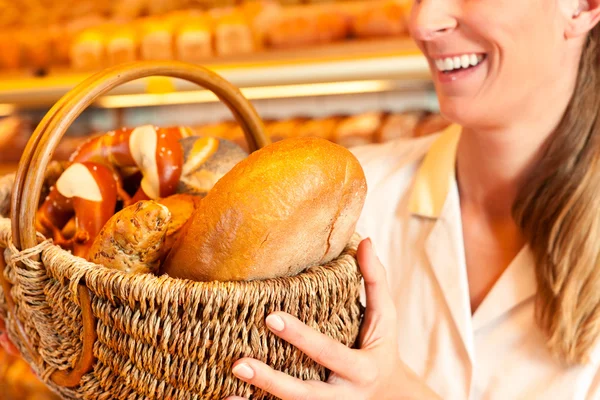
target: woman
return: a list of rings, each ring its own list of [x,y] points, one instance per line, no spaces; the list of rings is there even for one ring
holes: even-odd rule
[[[457,124],[431,138],[373,146],[355,150],[367,173],[369,193],[358,231],[372,239],[387,273],[389,290],[369,242],[361,243],[359,261],[365,277],[367,312],[358,350],[350,350],[314,332],[287,314],[274,314],[266,320],[274,332],[335,372],[328,383],[302,382],[272,370],[255,360],[242,359],[233,367],[236,376],[284,399],[600,399],[600,277],[599,258],[600,122],[597,118],[600,101],[600,0],[416,0],[410,18],[410,31],[429,61],[443,115]]]

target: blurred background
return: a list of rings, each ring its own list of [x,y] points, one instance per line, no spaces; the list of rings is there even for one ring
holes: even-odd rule
[[[0,0],[0,175],[15,170],[28,139],[49,108],[62,96],[94,72],[113,65],[134,60],[180,60],[208,67],[236,85],[255,106],[273,140],[297,136],[319,136],[348,147],[430,134],[444,128],[448,123],[440,117],[426,61],[408,35],[407,22],[412,0],[283,0],[261,1],[224,0],[81,0],[74,2],[63,0]],[[76,120],[53,157],[65,160],[88,135],[124,126],[155,125],[187,125],[204,134],[222,137],[244,144],[242,133],[228,109],[212,94],[187,82],[165,77],[151,77],[123,85],[99,99]],[[39,399],[52,398],[23,363],[0,352],[0,398],[5,399]]]

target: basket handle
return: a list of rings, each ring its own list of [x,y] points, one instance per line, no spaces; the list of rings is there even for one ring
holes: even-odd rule
[[[11,221],[13,228],[13,242],[17,248],[24,249],[37,246],[37,233],[35,227],[36,212],[40,197],[46,169],[59,142],[73,121],[90,105],[99,97],[120,85],[138,79],[153,76],[165,76],[187,80],[213,92],[230,110],[243,130],[250,150],[254,151],[270,143],[261,120],[256,111],[251,104],[234,85],[206,68],[185,63],[170,61],[166,62],[155,61],[128,63],[105,70],[94,75],[63,96],[48,113],[35,131],[27,146],[23,159],[20,163],[13,192]],[[93,345],[95,341],[95,323],[89,293],[84,283],[79,283],[78,296],[82,310],[83,330],[83,350],[75,368],[69,372],[56,372],[51,378],[56,384],[67,387],[76,386],[84,374],[90,371],[93,366]],[[31,344],[25,336],[23,329],[19,329],[24,343],[31,350]],[[10,296],[10,290],[4,294]]]

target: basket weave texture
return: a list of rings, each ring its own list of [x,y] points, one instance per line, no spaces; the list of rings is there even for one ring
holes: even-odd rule
[[[41,237],[37,247],[19,252],[12,244],[10,220],[0,216],[0,248],[5,248],[6,278],[13,286],[11,291],[15,304],[15,315],[8,315],[4,294],[0,291],[0,317],[8,317],[9,335],[26,355],[24,344],[19,342],[15,326],[10,321],[17,317],[22,323],[26,334],[43,362],[27,359],[38,375],[56,392],[68,399],[221,399],[232,394],[252,399],[275,398],[233,377],[231,373],[232,364],[241,357],[248,356],[262,360],[276,369],[305,380],[326,380],[328,372],[295,348],[269,332],[264,323],[266,316],[272,311],[287,311],[319,331],[351,347],[357,338],[362,316],[359,300],[360,280],[355,254],[359,238],[355,236],[342,255],[328,265],[314,267],[295,277],[256,282],[193,282],[149,275],[131,275],[99,266],[76,257]],[[83,377],[79,386],[71,389],[56,386],[49,378],[53,372],[73,368],[82,351],[81,308],[78,303],[77,286],[83,280],[90,292],[93,312],[96,319],[97,340],[94,346],[95,365],[92,371]],[[7,216],[13,176],[0,177],[0,215]],[[34,255],[40,255],[39,261],[31,261]]]

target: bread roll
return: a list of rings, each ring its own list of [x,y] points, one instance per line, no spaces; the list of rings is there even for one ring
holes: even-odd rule
[[[184,153],[184,163],[180,180],[177,190],[180,193],[190,193],[204,196],[211,190],[215,183],[234,167],[239,162],[248,156],[247,152],[233,142],[221,138],[205,137],[195,137],[182,138],[181,142]]]
[[[255,152],[238,164],[213,187],[189,220],[161,270],[172,277],[203,281],[227,281],[256,280],[295,275],[311,266],[324,264],[339,256],[355,231],[355,226],[363,206],[367,189],[364,173],[358,161],[350,151],[326,140],[314,138],[294,138],[271,144]]]
[[[167,207],[170,212],[171,216],[167,229],[165,241],[163,247],[163,254],[166,256],[177,240],[179,238],[182,228],[189,219],[200,203],[202,197],[188,194],[177,194],[158,200],[158,203]]]
[[[102,265],[106,267],[132,273],[151,273],[156,272],[163,253],[164,245],[171,218],[170,210],[165,206],[153,200],[139,202],[123,209],[114,215],[105,225],[92,244],[88,257],[89,261]]]

